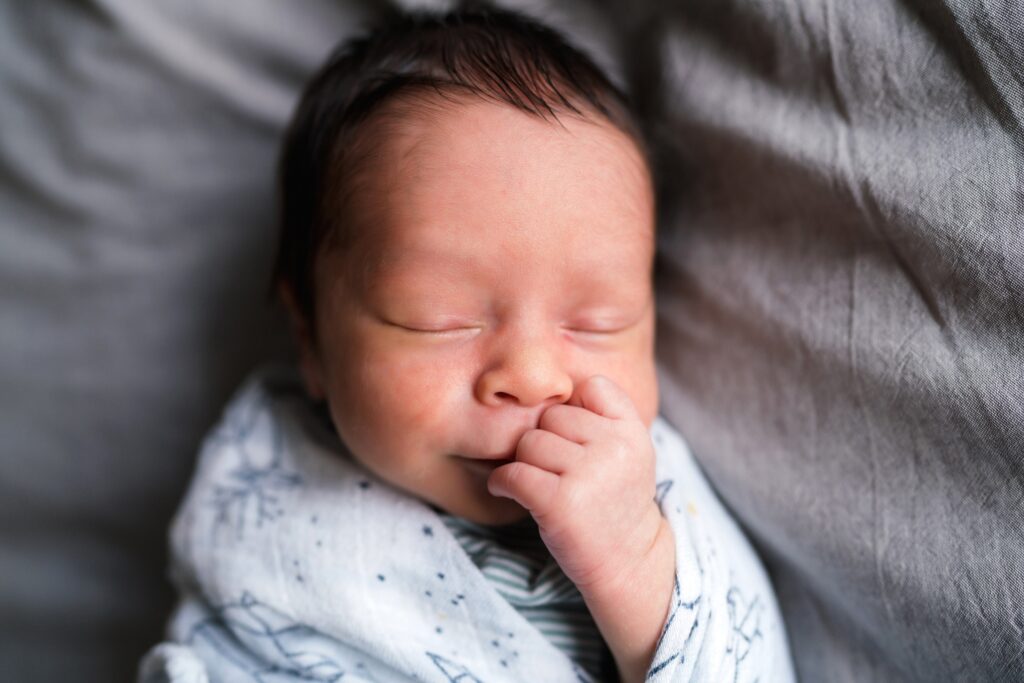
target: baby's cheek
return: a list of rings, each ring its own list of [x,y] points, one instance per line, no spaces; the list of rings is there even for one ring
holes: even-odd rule
[[[649,427],[657,415],[659,400],[656,366],[654,358],[654,320],[652,311],[645,323],[639,329],[635,343],[625,359],[629,380],[628,391],[643,422]]]
[[[457,393],[453,384],[453,377],[444,371],[444,364],[435,362],[422,362],[416,359],[392,357],[373,360],[367,364],[366,371],[369,382],[373,384],[378,408],[394,428],[416,431],[421,439],[443,434],[444,426],[450,425]]]

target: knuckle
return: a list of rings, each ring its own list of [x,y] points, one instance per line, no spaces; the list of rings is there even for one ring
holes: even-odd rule
[[[617,391],[618,387],[611,379],[604,375],[595,375],[592,379],[590,386],[591,391],[600,394],[613,396],[617,396],[619,392]]]
[[[538,424],[539,428],[545,430],[557,430],[558,426],[564,423],[565,418],[571,413],[573,407],[563,404],[557,404],[550,407],[542,414]]]
[[[594,397],[600,390],[600,376],[592,376],[586,380],[581,389],[581,394],[585,397]]]
[[[499,484],[508,491],[521,496],[527,466],[522,463],[514,462],[500,468],[494,476],[499,477]]]
[[[610,441],[610,451],[615,460],[624,461],[632,459],[633,450],[632,441],[621,436],[617,436]]]
[[[533,510],[539,515],[543,517],[549,517],[557,512],[559,506],[559,502],[564,496],[565,484],[560,478],[553,481],[549,480],[535,492],[536,496]]]
[[[534,451],[538,446],[540,441],[543,437],[544,432],[538,429],[532,429],[523,434],[519,441],[517,449],[517,454],[522,454]]]
[[[556,404],[547,408],[541,414],[538,423],[538,428],[545,429],[556,421],[557,417],[557,409],[564,406],[561,404]]]
[[[513,487],[522,479],[523,473],[523,463],[514,462],[502,468],[505,479],[505,483],[511,487]]]
[[[562,482],[552,503],[557,503],[558,509],[563,512],[566,520],[578,520],[586,518],[594,503],[592,492],[583,487],[574,484],[570,482]]]

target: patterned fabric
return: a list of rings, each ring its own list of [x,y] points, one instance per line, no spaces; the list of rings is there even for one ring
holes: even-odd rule
[[[439,511],[439,516],[473,562],[501,595],[551,642],[599,680],[613,680],[617,675],[614,661],[578,589],[564,574],[541,540],[536,524],[531,517],[521,523],[498,527],[483,526]]]
[[[432,508],[375,477],[349,457],[321,417],[312,412],[294,373],[264,372],[244,386],[204,444],[193,482],[172,527],[172,575],[183,597],[167,628],[170,641],[152,650],[140,667],[141,683],[352,681],[356,683],[530,681],[583,683],[597,680],[515,609],[479,569]],[[757,557],[703,480],[680,436],[659,419],[650,430],[657,454],[657,500],[675,532],[677,568],[669,615],[647,677],[648,681],[792,681],[793,675],[783,627],[771,588]]]

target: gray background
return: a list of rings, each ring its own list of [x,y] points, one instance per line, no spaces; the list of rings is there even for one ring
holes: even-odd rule
[[[513,2],[567,30],[634,92],[656,139],[663,216],[659,261],[659,350],[664,412],[687,435],[710,478],[765,554],[778,586],[803,681],[1018,680],[1024,678],[1024,136],[1024,9],[1010,2],[813,2],[809,0],[694,0],[673,2]],[[165,528],[188,478],[198,441],[249,367],[286,350],[283,320],[264,297],[274,243],[272,170],[278,139],[301,83],[336,41],[361,27],[381,2],[136,3],[129,0],[31,3],[2,0],[0,4],[0,596],[0,678],[13,681],[129,681],[141,651],[158,639],[173,596],[165,579]]]

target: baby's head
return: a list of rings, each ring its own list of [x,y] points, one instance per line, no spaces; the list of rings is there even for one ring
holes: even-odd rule
[[[654,304],[651,279],[654,245],[654,203],[651,179],[639,135],[621,96],[592,63],[553,33],[515,15],[489,11],[401,19],[337,52],[307,87],[287,136],[281,165],[282,235],[275,279],[296,327],[305,384],[313,397],[326,399],[335,427],[352,454],[379,477],[453,514],[484,524],[509,524],[528,514],[516,502],[487,493],[487,475],[514,455],[518,440],[550,405],[573,401],[580,382],[600,373],[626,390],[647,425],[655,418],[658,400],[653,355]]]

